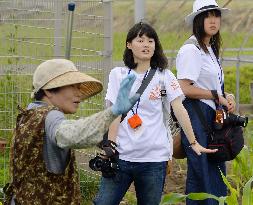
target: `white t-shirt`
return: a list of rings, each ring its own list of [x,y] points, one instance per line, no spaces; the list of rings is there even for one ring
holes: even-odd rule
[[[159,70],[158,72],[157,70],[151,81],[141,96],[137,112],[142,120],[142,125],[136,131],[130,127],[127,121],[133,115],[132,111],[129,111],[123,122],[120,123],[117,139],[117,149],[120,154],[120,159],[133,162],[156,162],[167,161],[171,155],[170,145],[163,119],[162,102],[160,94],[161,86],[159,82],[160,78]],[[112,69],[109,76],[109,80],[107,92],[105,99],[108,100],[114,104],[117,96],[122,79],[128,75],[129,68],[123,67],[117,67]],[[165,85],[167,93],[167,98],[168,102],[172,101],[176,98],[183,95],[182,91],[175,77],[171,71],[167,70],[165,72]],[[130,96],[134,95],[140,86],[145,74],[139,74],[132,70],[130,71],[137,76],[130,93]],[[132,110],[136,111],[137,102]]]
[[[218,94],[222,94],[221,86],[224,81],[224,75],[222,69],[219,65],[211,47],[207,47],[209,53],[205,53],[202,49],[199,50],[195,45],[191,44],[186,44],[181,47],[178,53],[176,60],[177,78],[180,79],[188,79],[194,81],[194,85],[200,88],[208,90],[217,90]],[[212,100],[200,99],[205,103],[212,107],[212,108],[216,110],[214,101]],[[197,39],[193,35],[191,38]]]

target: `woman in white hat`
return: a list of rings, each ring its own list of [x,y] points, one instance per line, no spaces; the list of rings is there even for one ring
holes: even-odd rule
[[[193,34],[184,44],[180,49],[177,56],[176,61],[177,77],[181,87],[186,97],[184,101],[184,105],[188,112],[191,120],[192,125],[198,141],[202,146],[206,147],[208,137],[202,125],[196,112],[193,107],[193,101],[197,99],[197,106],[203,113],[210,126],[212,126],[214,120],[216,107],[213,94],[218,93],[219,100],[221,104],[227,107],[229,112],[235,111],[235,100],[232,94],[225,93],[224,88],[224,74],[221,66],[219,62],[219,57],[221,42],[220,31],[221,17],[228,9],[219,7],[215,0],[196,0],[193,5],[193,12],[186,17],[186,23],[192,27]],[[212,163],[208,161],[205,154],[199,156],[194,153],[183,132],[182,135],[182,142],[186,151],[187,155],[188,170],[186,184],[186,193],[197,192],[204,192],[213,194],[217,196],[226,196],[226,186],[221,178],[220,169],[225,175],[225,163]],[[194,205],[201,204],[210,205],[219,204],[215,201],[210,199],[203,201],[194,201],[188,199],[186,205]]]
[[[41,204],[81,205],[81,200],[80,187],[74,152],[71,148],[84,148],[95,144],[102,140],[102,136],[109,127],[110,123],[120,115],[129,111],[131,107],[135,104],[140,96],[136,95],[129,99],[129,93],[135,79],[134,75],[129,76],[123,80],[120,87],[120,91],[115,104],[109,108],[105,110],[88,117],[75,120],[67,120],[63,114],[72,114],[76,112],[81,101],[90,97],[102,91],[102,86],[101,82],[83,73],[79,72],[75,66],[71,61],[63,59],[52,59],[44,62],[37,67],[33,76],[33,85],[34,89],[32,95],[35,101],[28,105],[27,109],[21,111],[18,117],[15,131],[11,148],[12,180],[10,184],[5,188],[6,200],[5,204]]]

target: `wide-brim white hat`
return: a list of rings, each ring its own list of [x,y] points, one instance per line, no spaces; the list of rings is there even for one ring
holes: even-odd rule
[[[193,12],[190,14],[186,16],[185,20],[188,25],[192,25],[193,23],[194,18],[199,14],[206,11],[211,10],[219,10],[223,14],[229,11],[229,9],[227,8],[223,8],[219,7],[216,1],[214,0],[195,0],[195,2],[193,4]]]
[[[34,94],[41,89],[45,90],[76,84],[81,84],[80,89],[82,93],[82,100],[93,96],[102,91],[103,87],[100,81],[88,75],[78,71],[74,63],[68,60],[64,59],[51,59],[53,60],[48,60],[40,64],[35,71],[33,77],[33,85],[34,89],[30,97],[34,97]]]

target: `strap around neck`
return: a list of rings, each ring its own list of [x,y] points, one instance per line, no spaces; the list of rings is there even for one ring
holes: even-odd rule
[[[140,85],[139,89],[135,92],[141,95],[139,96],[141,96],[148,85],[152,79],[157,69],[155,68],[151,68],[149,72],[148,73],[147,77],[143,80],[141,86]],[[127,115],[127,113],[123,113],[125,114],[122,114],[121,121],[122,122]]]

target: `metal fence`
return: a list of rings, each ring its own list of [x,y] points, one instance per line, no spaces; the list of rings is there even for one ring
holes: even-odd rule
[[[45,60],[53,58],[63,58],[65,54],[67,41],[66,37],[67,33],[67,24],[70,14],[67,8],[69,1],[65,0],[8,0],[4,1],[0,0],[0,5],[0,104],[0,145],[2,139],[10,139],[15,124],[15,120],[17,113],[17,105],[24,107],[31,101],[30,96],[32,88],[32,74],[38,64]],[[72,34],[72,45],[70,58],[77,65],[78,69],[99,79],[106,85],[108,73],[112,66],[112,1],[94,0],[79,0],[75,2],[74,20]],[[81,104],[77,116],[87,116],[103,109],[104,93],[93,97]],[[3,197],[2,188],[4,184],[8,181],[8,146],[0,152],[0,202]],[[90,174],[82,174],[81,179],[82,191],[85,192],[85,184],[98,182],[97,177]],[[88,160],[84,160],[80,157],[80,169],[85,170],[89,172],[86,165]],[[85,151],[85,156],[90,157]],[[90,153],[94,153],[93,149]]]

